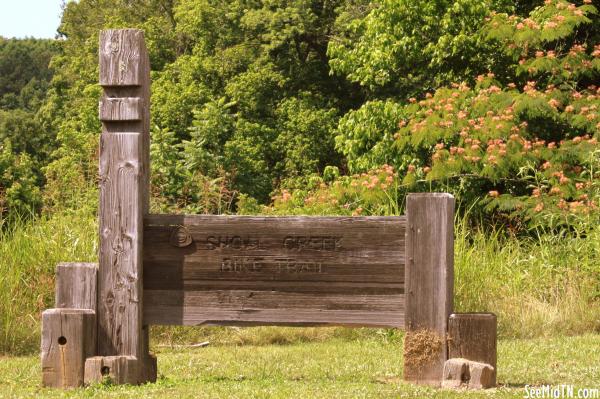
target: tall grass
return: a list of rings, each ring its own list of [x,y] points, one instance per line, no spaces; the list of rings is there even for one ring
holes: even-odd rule
[[[584,333],[590,331],[600,331],[600,229],[586,235],[541,236],[536,239],[518,239],[499,230],[492,233],[471,229],[465,220],[457,220],[455,233],[455,310],[460,311],[491,311],[498,315],[500,334],[505,337],[534,337]],[[96,220],[85,211],[78,214],[59,215],[20,223],[0,233],[0,353],[22,353],[36,351],[39,346],[40,314],[44,309],[53,307],[55,265],[63,261],[97,261],[97,233]],[[285,343],[303,341],[318,341],[332,337],[354,339],[367,334],[382,334],[394,338],[394,331],[365,329],[361,330],[350,330],[338,328],[298,329],[265,327],[248,329],[226,328],[161,328],[153,328],[153,343],[172,344],[208,339],[214,344],[236,344]]]
[[[555,235],[546,233],[535,238],[517,238],[499,230],[485,232],[469,228],[465,218],[457,222],[455,228],[455,308],[457,312],[474,311],[491,311],[498,315],[500,336],[509,337],[528,337],[555,336],[561,334],[578,334],[589,331],[600,331],[600,229],[593,229],[586,236],[573,233]]]
[[[95,218],[81,214],[70,214],[28,221],[18,220],[0,230],[0,353],[21,353],[33,350],[39,346],[40,314],[44,309],[53,307],[54,295],[54,273],[57,263],[67,261],[95,261],[97,256],[97,246],[96,241],[97,231]]]

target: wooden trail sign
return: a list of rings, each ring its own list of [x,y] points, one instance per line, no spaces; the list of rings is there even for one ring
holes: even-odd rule
[[[410,194],[407,198],[407,215],[392,217],[272,217],[181,215],[153,215],[148,213],[149,173],[149,129],[150,81],[148,56],[141,30],[126,29],[103,31],[100,36],[100,83],[104,90],[99,106],[101,124],[100,153],[99,265],[81,264],[61,264],[58,269],[56,310],[46,312],[42,327],[44,385],[68,387],[96,381],[109,377],[116,383],[141,383],[156,380],[156,358],[148,352],[148,325],[323,325],[368,326],[402,328],[408,330],[404,373],[406,380],[439,385],[447,352],[446,334],[448,317],[452,311],[453,283],[453,224],[454,198],[448,194]],[[60,350],[70,353],[67,364],[59,362]],[[70,324],[56,332],[61,317]],[[423,334],[430,338],[429,345],[423,346]],[[63,344],[53,342],[59,337]]]
[[[292,325],[340,325],[404,327],[404,249],[405,217],[271,217],[151,215],[145,219],[143,260],[144,264],[144,321],[149,324]]]

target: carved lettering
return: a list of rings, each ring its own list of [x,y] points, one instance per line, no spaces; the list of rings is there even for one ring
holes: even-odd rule
[[[256,250],[260,248],[260,240],[257,238],[247,237],[243,237],[236,235],[231,236],[227,235],[228,236],[209,236],[200,243],[200,248],[211,250],[222,249],[249,250]]]
[[[227,257],[222,259],[220,270],[222,272],[247,273],[254,272],[261,272],[262,266],[263,258],[238,256],[234,256],[232,257]]]
[[[289,250],[298,251],[308,250],[323,251],[336,251],[340,249],[342,237],[336,236],[290,236],[285,237],[283,241],[283,247]]]
[[[223,257],[219,270],[224,273],[256,273],[260,272],[274,274],[295,274],[322,273],[322,262],[306,260],[300,261],[293,258],[275,258],[274,261],[267,262],[264,257],[240,256]]]
[[[277,271],[279,274],[284,273],[296,274],[305,273],[322,273],[322,262],[306,261],[298,261],[292,258],[284,258],[282,259],[277,259]]]

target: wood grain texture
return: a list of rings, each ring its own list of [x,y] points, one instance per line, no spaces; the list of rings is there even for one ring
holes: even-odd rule
[[[56,274],[55,308],[91,309],[96,311],[97,293],[97,276],[98,264],[92,263],[61,263],[57,265]]]
[[[134,385],[142,382],[139,378],[141,374],[139,369],[140,363],[137,358],[130,356],[95,356],[87,359],[85,363],[85,385],[102,382],[105,379],[110,379],[112,384],[130,384]]]
[[[144,322],[150,324],[224,324],[256,325],[260,324],[385,326],[404,327],[404,217],[280,217],[149,215],[144,222]]]
[[[144,193],[143,209],[144,214],[148,214],[149,198],[149,175],[150,161],[149,152],[150,130],[150,62],[142,31],[134,29],[103,30],[100,35],[99,53],[100,73],[99,81],[104,90],[100,103],[108,103],[116,99],[120,99],[131,105],[134,103],[126,99],[137,99],[137,105],[138,119],[128,119],[135,111],[121,113],[121,103],[115,112],[110,112],[113,117],[102,120],[102,109],[100,112],[101,116],[103,133],[136,132],[142,135],[143,144],[140,168],[144,181],[143,187]],[[116,119],[117,112],[122,118]]]
[[[100,85],[105,86],[140,86],[144,84],[145,77],[142,64],[144,61],[144,40],[142,31],[131,29],[119,29],[117,30],[105,30],[100,33],[99,63],[100,71]]]
[[[404,328],[404,294],[384,295],[357,295],[348,290],[344,294],[304,293],[253,290],[199,291],[156,291],[145,292],[146,298],[144,317],[147,324],[188,325],[300,325],[304,326],[329,325],[387,327]]]
[[[491,365],[493,369],[491,385],[496,386],[497,364],[497,321],[496,316],[492,313],[457,313],[449,315],[448,328],[448,358],[462,358]]]
[[[425,193],[407,195],[406,264],[405,276],[406,288],[406,327],[409,332],[424,330],[437,334],[442,345],[436,349],[437,356],[430,356],[428,361],[420,364],[405,362],[404,375],[406,380],[431,385],[440,385],[444,363],[447,359],[446,333],[448,316],[452,313],[453,303],[453,257],[454,253],[453,240],[454,198],[449,194],[439,193]]]
[[[137,133],[112,133],[101,136],[100,181],[100,253],[98,291],[98,320],[99,324],[98,355],[121,355],[140,356],[142,351],[141,333],[142,267],[141,261],[142,233],[142,178],[139,166],[142,144],[141,135]]]
[[[95,312],[89,309],[50,309],[43,312],[42,319],[41,361],[42,367],[42,386],[49,387],[72,388],[82,386],[84,382],[84,371],[85,359],[94,355],[96,344],[96,325]]]
[[[147,214],[149,203],[149,176],[150,70],[149,59],[142,31],[125,29],[104,31],[100,36],[100,83],[105,91],[101,102],[106,105],[107,118],[103,119],[100,149],[100,207],[99,211],[100,243],[98,282],[98,356],[132,356],[138,363],[135,367],[136,381],[154,381],[156,377],[156,361],[152,362],[148,350],[148,328],[143,325],[143,273],[142,258],[143,236],[143,215]],[[126,376],[126,381],[131,382],[133,377]]]
[[[104,97],[99,103],[99,117],[101,121],[138,121],[143,119],[143,101],[138,97],[112,98]]]

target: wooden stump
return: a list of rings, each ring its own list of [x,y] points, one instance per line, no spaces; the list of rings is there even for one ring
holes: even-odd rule
[[[449,358],[462,358],[477,362],[485,363],[493,366],[492,385],[496,385],[497,349],[497,320],[495,315],[491,313],[457,313],[449,316],[448,329],[448,344]]]
[[[452,388],[456,389],[467,385],[470,380],[470,371],[468,361],[465,359],[461,359],[451,358],[446,361],[444,367],[443,375],[442,388]]]
[[[85,363],[85,384],[88,385],[92,383],[100,382],[106,379],[110,379],[110,382],[114,384],[139,384],[141,373],[139,369],[142,363],[136,358],[132,356],[95,356],[87,359]]]
[[[55,308],[89,309],[96,310],[97,294],[97,275],[98,265],[93,263],[61,263],[57,265],[56,274]]]
[[[495,387],[494,368],[490,365],[485,363],[473,361],[461,358],[451,358],[445,362],[443,375],[442,388],[454,388],[485,389]]]
[[[50,309],[43,312],[42,317],[42,333],[41,352],[42,374],[42,385],[46,387],[54,387],[69,388],[82,386],[84,382],[84,367],[86,358],[91,356],[95,353],[96,345],[96,319],[94,311],[87,309]]]

